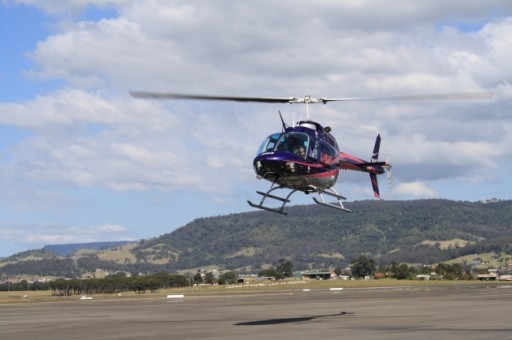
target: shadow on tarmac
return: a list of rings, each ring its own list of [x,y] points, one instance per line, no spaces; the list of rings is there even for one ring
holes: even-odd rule
[[[321,318],[330,317],[343,316],[352,315],[356,314],[352,312],[346,312],[342,311],[341,313],[334,314],[322,315],[303,317],[288,318],[272,319],[252,321],[236,323],[233,325],[242,326],[249,326],[270,325],[281,324],[292,323],[296,323],[310,321]]]

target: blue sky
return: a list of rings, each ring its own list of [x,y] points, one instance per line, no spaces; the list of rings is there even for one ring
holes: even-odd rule
[[[270,96],[360,97],[483,91],[494,91],[493,100],[334,103],[312,107],[312,118],[330,127],[343,150],[368,159],[377,132],[384,138],[381,155],[393,163],[394,184],[389,188],[381,178],[381,192],[384,199],[442,198],[475,201],[488,198],[511,199],[512,125],[510,114],[512,63],[512,5],[507,1],[474,1],[418,2],[402,1],[358,2],[320,1],[314,2],[290,1],[230,2],[83,0],[58,1],[6,0],[0,1],[0,246],[0,257],[49,244],[151,238],[167,233],[197,218],[249,211],[246,199],[257,200],[256,190],[267,190],[268,183],[256,180],[251,163],[260,142],[272,132],[280,131],[279,109],[288,123],[305,117],[305,107],[293,105],[136,100],[128,95],[130,89],[224,95]],[[368,176],[357,173],[344,173],[337,187],[350,201],[373,198]],[[311,204],[311,198],[296,193],[292,198],[294,204]]]
[[[0,51],[3,61],[0,66],[1,73],[0,84],[2,90],[0,94],[2,101],[12,99],[18,100],[28,98],[35,94],[27,88],[34,86],[31,81],[22,76],[23,70],[32,67],[32,62],[24,55],[33,48],[39,39],[44,39],[46,35],[43,23],[44,17],[37,9],[23,6],[7,10],[4,6],[0,14],[0,36],[2,43],[0,47]]]

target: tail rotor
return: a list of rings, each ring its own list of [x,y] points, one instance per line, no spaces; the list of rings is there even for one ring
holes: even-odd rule
[[[388,188],[390,188],[393,186],[394,180],[392,170],[392,165],[388,162],[389,156],[386,152],[386,161],[387,167],[386,165],[385,169],[387,176],[387,180]]]
[[[381,142],[381,137],[379,133],[376,139],[371,158],[371,162],[374,166],[374,172],[370,172],[370,178],[375,198],[379,198],[380,200],[380,195],[378,183],[377,174],[381,174],[387,172],[388,186],[391,186],[393,182],[392,171],[391,173],[392,165],[386,161],[384,162],[378,162],[379,153]]]

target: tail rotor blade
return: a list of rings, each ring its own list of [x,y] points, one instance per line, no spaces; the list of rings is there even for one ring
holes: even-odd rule
[[[381,140],[380,134],[379,133],[376,139],[372,155],[371,160],[372,162],[376,162],[378,161],[379,153],[380,148]]]
[[[393,184],[394,180],[392,170],[392,168],[390,164],[387,169],[387,173],[388,185],[390,188]]]
[[[374,197],[380,199],[380,195],[378,183],[377,175],[372,173],[370,173],[370,176],[372,187],[374,193]]]
[[[388,161],[389,156],[386,152],[386,163],[387,165],[385,169],[387,174],[387,180],[388,188],[392,187],[394,179],[393,176],[392,170],[392,166]]]

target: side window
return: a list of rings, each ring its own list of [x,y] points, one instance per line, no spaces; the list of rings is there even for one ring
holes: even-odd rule
[[[310,149],[310,151],[308,157],[314,160],[318,160],[319,146],[319,144],[317,143],[312,143]]]
[[[335,155],[333,149],[324,144],[321,144],[320,149],[320,162],[327,165],[331,165]]]

